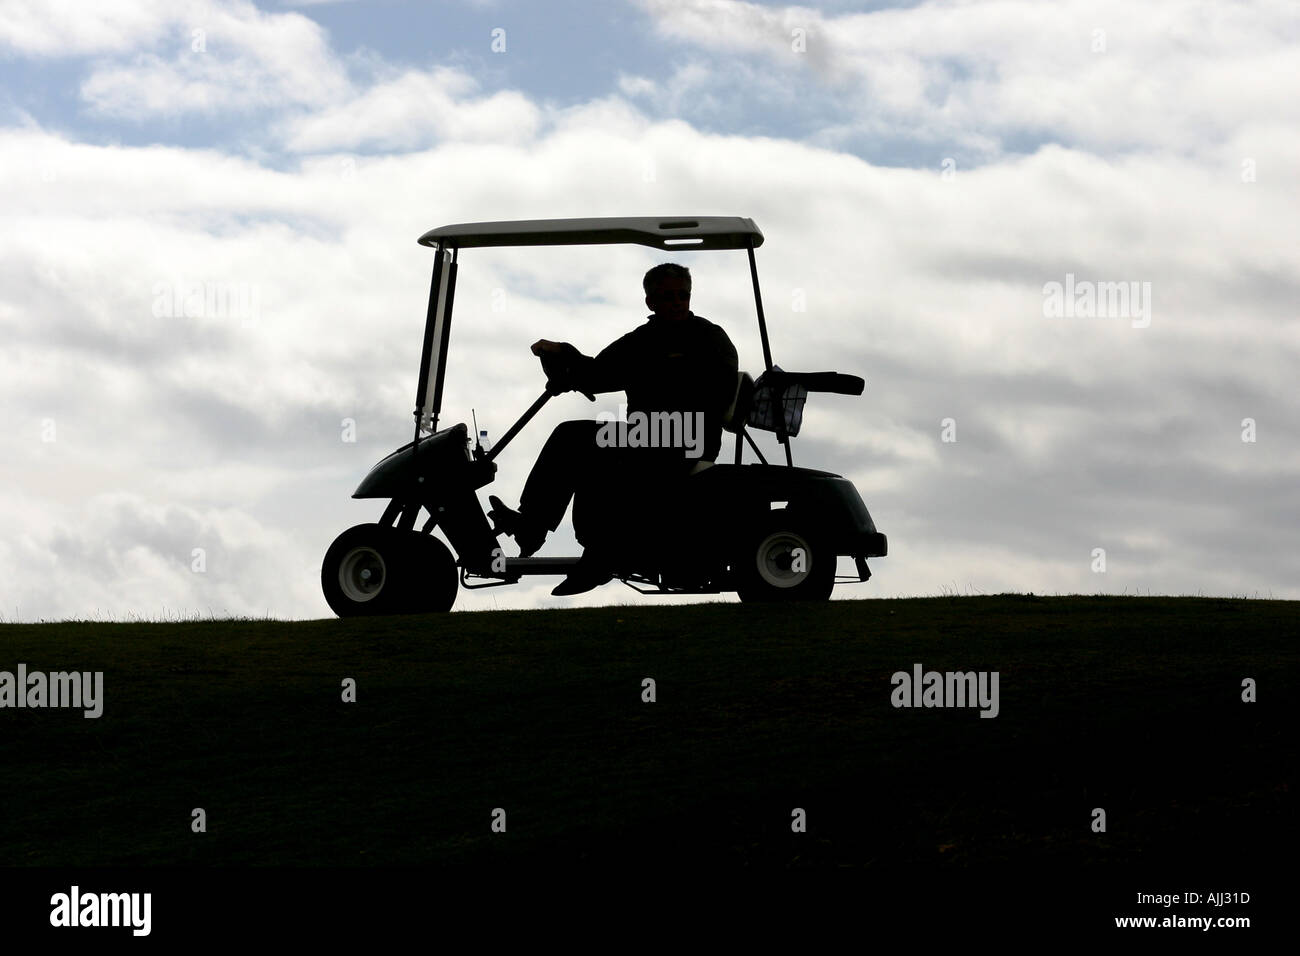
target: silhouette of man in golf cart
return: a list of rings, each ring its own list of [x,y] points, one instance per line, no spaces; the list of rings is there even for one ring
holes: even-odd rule
[[[551,592],[557,596],[584,593],[613,578],[604,555],[614,538],[636,519],[639,498],[657,496],[666,481],[686,477],[701,461],[713,462],[721,447],[722,419],[737,386],[737,351],[722,328],[690,311],[691,279],[688,268],[666,262],[649,270],[642,281],[647,306],[653,311],[647,322],[615,341],[594,357],[584,356],[572,344],[540,340],[530,348],[541,359],[550,383],[560,389],[594,393],[627,391],[627,427],[612,421],[572,420],[555,427],[527,478],[518,512],[510,509],[492,495],[490,516],[498,529],[514,537],[524,558],[540,549],[549,531],[556,530],[573,499],[575,532],[585,549],[581,560],[566,580]]]

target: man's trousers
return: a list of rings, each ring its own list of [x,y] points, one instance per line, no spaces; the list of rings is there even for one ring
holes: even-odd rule
[[[664,485],[684,478],[695,460],[685,458],[682,448],[648,448],[600,447],[596,439],[603,423],[592,419],[563,422],[552,431],[531,471],[521,495],[520,513],[554,531],[560,525],[571,499],[574,503],[574,528],[578,541],[587,548],[616,545],[621,537],[643,531],[642,523],[667,490]]]

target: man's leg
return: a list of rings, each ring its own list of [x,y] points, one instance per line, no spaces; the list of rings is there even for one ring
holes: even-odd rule
[[[581,594],[610,581],[615,565],[632,553],[640,554],[656,530],[656,524],[661,516],[661,499],[673,481],[680,480],[686,473],[680,454],[675,449],[611,448],[598,449],[591,469],[586,472],[593,480],[580,484],[574,498],[574,524],[584,551],[578,567],[551,594],[560,596]]]
[[[576,420],[562,423],[553,430],[531,470],[521,495],[520,514],[532,525],[553,531],[558,528],[576,490],[592,479],[596,468],[596,436],[601,423],[593,420]]]
[[[576,490],[593,468],[597,421],[569,421],[555,427],[528,476],[522,495],[519,512],[510,509],[494,495],[488,496],[491,508],[487,515],[494,523],[494,531],[514,536],[522,557],[530,557],[544,544],[548,532],[557,529]]]

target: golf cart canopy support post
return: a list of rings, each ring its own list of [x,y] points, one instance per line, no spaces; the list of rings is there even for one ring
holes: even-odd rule
[[[757,272],[755,258],[752,245],[747,250],[761,340],[764,358],[765,370],[770,371],[772,367],[771,352],[761,297],[760,287]]]
[[[770,373],[772,369],[772,357],[762,302],[753,245],[747,250],[749,263],[766,372]],[[776,430],[778,442],[783,445],[788,466],[793,466],[792,454],[789,437],[785,432],[783,412],[776,415]],[[758,451],[751,438],[749,443]]]
[[[438,358],[432,407],[432,431],[437,431],[437,418],[440,413],[443,393],[450,329],[454,308],[454,303],[458,266],[458,250],[453,248],[449,265],[450,277],[447,283],[445,305],[441,331],[441,337],[438,343]]]
[[[418,441],[422,425],[432,433],[437,431],[441,403],[456,279],[458,250],[439,247],[436,254],[430,292],[422,352],[415,413],[415,432],[413,440]]]

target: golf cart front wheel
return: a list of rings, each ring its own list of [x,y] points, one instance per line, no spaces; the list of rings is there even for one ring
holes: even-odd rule
[[[354,526],[339,535],[327,551],[322,565],[321,578],[324,595],[331,609],[341,617],[351,617],[450,611],[457,591],[457,573],[454,559],[443,543],[432,536],[376,524]]]
[[[733,564],[737,594],[743,602],[767,602],[829,599],[834,586],[837,556],[822,543],[822,538],[805,522],[787,515],[782,510],[773,512],[748,538]]]

